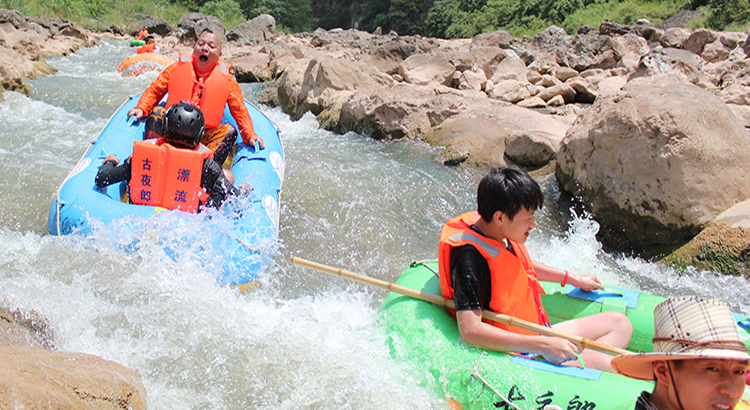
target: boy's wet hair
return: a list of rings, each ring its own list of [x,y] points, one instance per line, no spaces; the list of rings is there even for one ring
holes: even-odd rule
[[[495,169],[489,173],[480,181],[477,192],[477,210],[484,221],[490,222],[497,211],[503,212],[511,221],[523,208],[533,211],[543,208],[544,196],[537,182],[524,171],[515,166],[507,166]]]

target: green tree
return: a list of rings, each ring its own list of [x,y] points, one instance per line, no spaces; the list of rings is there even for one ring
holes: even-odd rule
[[[746,0],[709,0],[708,5],[711,13],[707,20],[707,24],[712,28],[716,30],[726,29],[729,26],[735,25],[743,23],[747,24],[750,19],[750,3]]]
[[[318,26],[328,30],[335,28],[340,28],[347,29],[351,27],[355,10],[359,6],[352,0],[320,0],[311,2],[314,17],[318,22]]]
[[[460,6],[458,1],[454,0],[439,0],[434,3],[433,8],[429,11],[425,21],[425,35],[442,38],[449,38],[446,34],[450,29],[454,21],[456,21],[460,12]]]
[[[274,17],[277,25],[277,29],[285,29],[291,32],[313,31],[318,22],[312,17],[312,8],[309,0],[257,0],[256,6],[251,10],[244,9],[245,17],[251,19],[260,14],[268,14]]]
[[[391,0],[369,0],[365,5],[360,21],[362,28],[367,31],[373,31],[380,26],[384,33],[387,33],[391,28],[390,23],[385,16],[387,15],[391,5]]]
[[[199,11],[206,15],[211,15],[219,18],[226,29],[228,30],[244,22],[245,20],[243,13],[238,3],[234,0],[210,0],[201,6]]]

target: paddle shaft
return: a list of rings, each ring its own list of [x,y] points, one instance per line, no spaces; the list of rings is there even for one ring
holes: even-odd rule
[[[390,282],[384,281],[341,269],[335,268],[296,257],[291,257],[291,262],[296,265],[309,268],[364,284],[381,288],[393,292],[434,304],[445,306],[451,309],[455,308],[454,301],[443,297],[409,288]],[[483,310],[482,317],[491,320],[546,336],[556,337],[568,340],[581,347],[586,348],[613,355],[628,354],[627,350],[600,343],[590,339],[555,330],[538,324],[495,312]]]

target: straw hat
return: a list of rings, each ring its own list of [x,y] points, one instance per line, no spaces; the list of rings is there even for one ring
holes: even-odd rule
[[[670,298],[656,306],[654,310],[655,335],[653,353],[628,354],[615,357],[611,364],[616,372],[629,377],[645,380],[653,380],[653,361],[710,358],[734,360],[750,360],[750,356],[741,340],[733,317],[726,303],[721,301],[692,296]]]

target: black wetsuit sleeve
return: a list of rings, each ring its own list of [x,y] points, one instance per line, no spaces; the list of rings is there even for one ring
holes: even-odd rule
[[[129,157],[118,166],[115,165],[115,161],[109,160],[103,163],[96,175],[95,182],[98,187],[104,187],[123,181],[129,181],[131,177],[131,158]]]
[[[451,256],[451,273],[454,292],[453,298],[456,305],[456,311],[466,310],[489,309],[489,303],[491,296],[491,279],[489,266],[486,260],[478,250],[473,245],[464,245],[453,249]]]
[[[201,185],[209,194],[206,206],[219,208],[229,195],[240,195],[240,190],[235,187],[227,180],[221,167],[217,162],[209,158],[204,161],[202,176]]]

